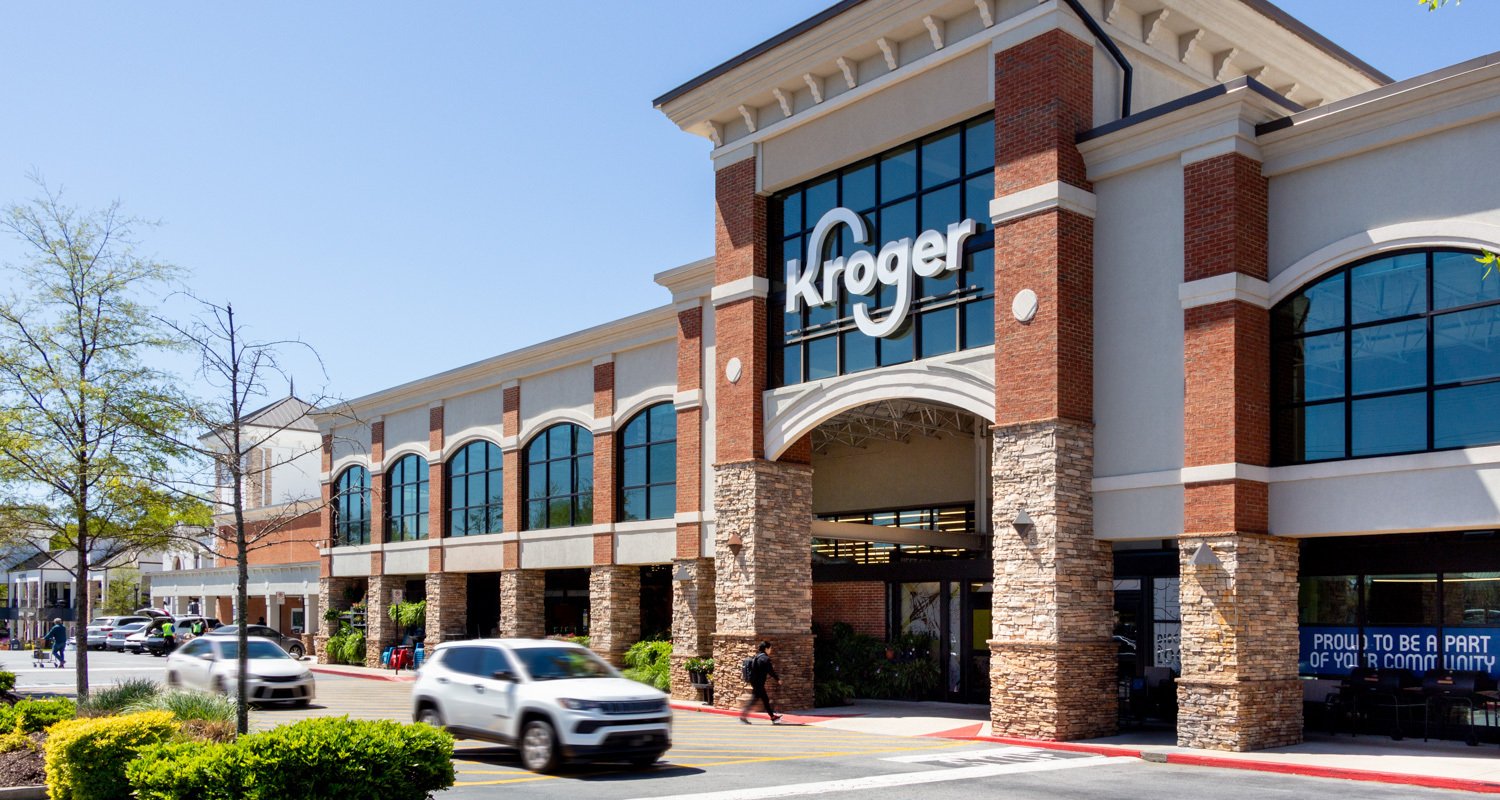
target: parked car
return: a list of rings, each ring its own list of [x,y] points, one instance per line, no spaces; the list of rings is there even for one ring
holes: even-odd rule
[[[247,640],[247,698],[252,702],[288,702],[298,706],[305,706],[315,697],[315,682],[311,672],[272,641],[257,636]],[[235,692],[238,666],[239,641],[235,638],[216,636],[199,636],[187,642],[168,655],[166,665],[166,682],[169,686],[199,689],[227,694]]]
[[[121,625],[148,621],[148,616],[132,615],[117,616],[101,616],[92,620],[86,628],[86,646],[91,649],[105,649],[108,634]]]
[[[185,615],[170,620],[174,627],[174,645],[184,643],[190,636],[190,632],[195,623],[201,621],[204,626],[205,633],[211,632],[221,624],[216,619]],[[168,619],[164,618],[151,622],[143,641],[144,650],[156,656],[163,656],[172,649],[167,643],[164,634],[164,626]]]
[[[125,648],[125,641],[128,636],[141,631],[147,626],[147,622],[141,621],[115,627],[107,636],[105,649],[124,652]]]
[[[247,626],[248,636],[265,638],[275,642],[294,658],[299,659],[305,655],[305,647],[299,637],[288,635],[284,635],[269,626],[251,624]],[[221,636],[236,637],[238,633],[238,625],[231,624],[212,628],[210,634],[216,637]]]
[[[654,764],[670,746],[671,714],[667,695],[651,687],[626,678],[588,649],[572,643],[550,640],[492,639],[441,643],[419,670],[412,694],[413,719],[449,729],[455,735],[517,747],[524,767],[546,773],[566,761],[624,760],[639,768]]]

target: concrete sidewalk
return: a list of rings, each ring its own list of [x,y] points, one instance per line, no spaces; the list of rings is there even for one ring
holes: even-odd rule
[[[1394,740],[1376,735],[1337,736],[1308,731],[1307,740],[1298,745],[1248,753],[1235,753],[1177,747],[1171,730],[1140,730],[1100,739],[1063,743],[993,736],[986,707],[944,703],[911,703],[867,700],[810,714],[786,714],[782,722],[869,733],[973,740],[1135,757],[1157,762],[1264,771],[1500,794],[1500,747],[1490,743],[1471,748],[1457,741]],[[709,708],[700,703],[673,702],[678,711],[731,714],[735,711]],[[754,714],[758,720],[765,720],[765,714]]]
[[[1471,748],[1458,741],[1394,740],[1377,735],[1335,736],[1309,731],[1303,744],[1247,753],[1236,753],[1177,747],[1174,732],[1164,729],[1140,729],[1101,739],[1063,743],[993,736],[985,706],[931,702],[925,703],[861,700],[842,707],[783,715],[783,723],[865,733],[994,742],[1140,758],[1155,762],[1254,770],[1500,794],[1500,747],[1490,743]],[[313,672],[374,680],[414,682],[415,672],[353,666],[320,664],[311,666]],[[713,708],[697,702],[673,701],[674,710],[735,716],[736,711]],[[763,713],[752,714],[759,725],[770,722]]]

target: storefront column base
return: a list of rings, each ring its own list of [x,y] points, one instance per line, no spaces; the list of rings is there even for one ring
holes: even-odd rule
[[[468,577],[467,573],[433,572],[425,577],[427,605],[424,646],[429,650],[441,642],[464,638],[467,621],[467,601]]]
[[[1303,742],[1303,689],[1299,678],[1240,681],[1195,681],[1183,678],[1176,682],[1178,703],[1177,746],[1227,751],[1241,752],[1293,745]]]
[[[366,632],[365,667],[381,667],[381,656],[384,649],[397,643],[398,632],[396,623],[390,619],[389,610],[392,604],[392,592],[405,587],[405,577],[393,575],[372,575],[369,579],[366,601]]]
[[[627,649],[640,639],[640,567],[627,565],[598,565],[591,568],[589,582],[590,620],[589,625],[590,648],[617,667],[623,667],[623,657]]]
[[[362,579],[349,577],[325,577],[319,579],[318,608],[321,614],[323,610],[331,609],[339,611],[347,611],[354,601],[350,596],[357,593]],[[319,618],[316,622],[317,627],[312,649],[317,663],[330,664],[326,655],[328,638],[339,631],[342,620],[332,622]],[[224,619],[215,608],[210,614]],[[215,606],[222,605],[216,601]]]
[[[741,665],[744,659],[757,654],[759,642],[770,641],[774,647],[773,664],[781,680],[767,682],[767,690],[778,713],[793,710],[806,710],[816,707],[813,677],[813,654],[814,636],[810,634],[764,633],[714,633],[713,638],[713,656],[716,664],[714,684],[714,707],[739,710],[751,698],[751,687],[741,679]]]
[[[545,572],[540,570],[505,570],[500,573],[500,636],[507,638],[542,638],[545,634],[544,600]]]
[[[1118,730],[1116,673],[1117,645],[1112,641],[1077,643],[1047,643],[991,641],[991,719],[994,735],[1055,741],[1067,741],[1113,735]]]
[[[672,630],[673,652],[671,663],[671,696],[678,700],[701,700],[700,692],[693,684],[686,666],[689,659],[713,657],[712,633],[716,617],[714,560],[710,558],[678,559],[673,566]],[[728,666],[724,665],[716,668],[716,673]]]

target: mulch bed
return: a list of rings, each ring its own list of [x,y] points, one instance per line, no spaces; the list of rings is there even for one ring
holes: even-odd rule
[[[0,753],[0,787],[36,786],[45,783],[44,764],[42,749],[46,737],[43,732],[29,735],[36,748],[27,748],[7,753]]]

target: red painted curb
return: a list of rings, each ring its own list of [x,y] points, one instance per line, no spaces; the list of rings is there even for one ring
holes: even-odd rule
[[[309,667],[311,672],[372,680],[392,682],[411,682],[415,680],[415,676],[406,676],[371,674],[347,671],[324,667]]]
[[[1270,772],[1303,776],[1331,778],[1476,792],[1500,794],[1500,783],[1488,781],[1332,767],[1274,762],[1256,761],[1175,753],[1166,755],[1166,763],[1175,764]]]
[[[990,742],[1063,751],[1087,753],[1108,756],[1114,756],[1142,758],[1142,750],[1112,745],[1097,745],[1006,737],[982,736],[964,737],[969,740]]]

